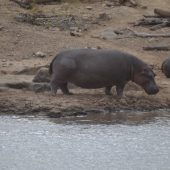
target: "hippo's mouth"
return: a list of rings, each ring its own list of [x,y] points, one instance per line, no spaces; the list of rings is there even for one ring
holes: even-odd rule
[[[158,93],[159,92],[159,88],[155,85],[156,86],[146,85],[147,86],[143,87],[145,91],[148,95],[153,95]]]

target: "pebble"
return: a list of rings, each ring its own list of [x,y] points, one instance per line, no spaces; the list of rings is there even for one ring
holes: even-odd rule
[[[106,21],[111,19],[111,16],[109,14],[105,13],[101,12],[103,13],[100,13],[98,19],[101,20]]]
[[[112,7],[114,4],[111,2],[107,2],[106,1],[105,6],[110,7]]]
[[[94,8],[90,6],[86,6],[86,9],[91,10]]]
[[[117,37],[117,34],[113,31],[115,30],[109,28],[105,30],[101,33],[100,38],[104,39],[105,40],[111,40]]]
[[[39,51],[34,54],[34,55],[39,58],[45,58],[46,56],[46,54],[40,51]]]
[[[0,26],[0,31],[1,31],[5,28],[3,26]]]
[[[70,35],[73,36],[81,37],[83,35],[79,32],[75,31],[70,31]]]

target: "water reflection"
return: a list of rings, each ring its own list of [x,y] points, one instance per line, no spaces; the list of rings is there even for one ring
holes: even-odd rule
[[[78,115],[73,114],[73,116],[69,116],[63,117],[58,118],[58,116],[54,114],[48,114],[47,116],[49,120],[50,121],[58,124],[61,123],[69,123],[88,124],[116,124],[135,125],[145,124],[148,123],[155,122],[158,118],[159,116],[159,119],[169,119],[170,117],[169,111],[165,110],[156,110],[158,111],[148,112],[134,112],[126,111],[112,112],[98,111],[100,112],[94,111],[88,111],[77,114]]]
[[[102,112],[98,113],[89,111],[83,114],[79,114],[75,117],[55,118],[55,115],[41,116],[0,116],[0,169],[5,170],[56,170],[117,170],[136,170],[140,169],[145,170],[169,170],[170,168],[170,120],[169,112],[163,110],[150,113],[146,112],[139,112],[133,113],[129,112],[106,113]],[[78,122],[75,124],[72,122]]]

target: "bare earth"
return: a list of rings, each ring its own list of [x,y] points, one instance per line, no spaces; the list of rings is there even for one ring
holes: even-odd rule
[[[145,51],[141,48],[144,46],[157,44],[168,45],[170,46],[170,38],[129,38],[106,40],[96,38],[101,32],[108,28],[112,28],[116,31],[127,27],[139,32],[156,33],[170,33],[170,27],[160,29],[156,31],[151,31],[147,28],[139,27],[134,27],[131,23],[136,21],[144,15],[153,15],[153,9],[157,7],[164,9],[167,9],[170,4],[169,0],[155,0],[153,5],[153,0],[138,0],[137,2],[142,6],[147,6],[147,9],[140,7],[133,8],[125,6],[109,7],[105,7],[102,2],[97,2],[89,4],[80,4],[82,3],[71,4],[67,3],[55,5],[42,5],[36,6],[32,11],[22,9],[16,4],[7,0],[1,0],[0,3],[0,84],[0,113],[14,113],[18,114],[29,113],[43,113],[47,112],[58,113],[62,111],[71,111],[98,110],[102,109],[111,110],[127,109],[144,110],[151,110],[170,107],[170,80],[166,78],[161,72],[160,68],[163,60],[170,56],[170,51]],[[139,87],[130,82],[125,89],[125,97],[120,100],[116,99],[115,93],[113,88],[113,96],[106,96],[103,91],[103,89],[91,90],[76,88],[70,90],[76,95],[68,96],[64,96],[61,92],[55,97],[51,97],[50,92],[36,93],[30,90],[12,89],[5,86],[6,83],[25,82],[31,82],[34,75],[29,75],[25,74],[19,75],[15,73],[26,68],[34,68],[45,65],[48,65],[54,56],[60,51],[69,48],[73,48],[98,47],[121,50],[136,55],[137,57],[154,66],[154,70],[157,75],[156,80],[160,88],[160,92],[154,96],[149,96]],[[113,18],[108,21],[103,21],[93,26],[82,34],[80,37],[70,36],[69,31],[60,31],[57,27],[51,28],[53,27],[46,28],[41,26],[37,26],[26,23],[17,22],[14,18],[18,13],[34,13],[37,12],[51,15],[60,14],[71,14],[79,16],[96,17],[102,12],[108,13]],[[32,54],[38,51],[41,51],[48,55],[44,58],[35,58]],[[93,10],[89,10],[84,7],[91,6]]]

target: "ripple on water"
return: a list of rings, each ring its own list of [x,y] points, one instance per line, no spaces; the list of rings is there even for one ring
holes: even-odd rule
[[[90,115],[86,117],[78,117],[78,123],[73,123],[75,119],[71,118],[64,119],[59,121],[54,118],[44,117],[39,118],[35,117],[5,116],[0,116],[0,166],[2,170],[7,170],[11,169],[16,170],[35,170],[45,170],[49,169],[66,170],[105,170],[130,170],[134,169],[157,170],[157,169],[166,170],[170,170],[170,120],[168,114],[156,112],[156,114],[150,113],[122,114],[120,117],[121,121],[114,120],[119,118],[118,113],[111,116],[107,115]],[[85,119],[81,124],[81,119]],[[61,123],[65,121],[68,123]]]

